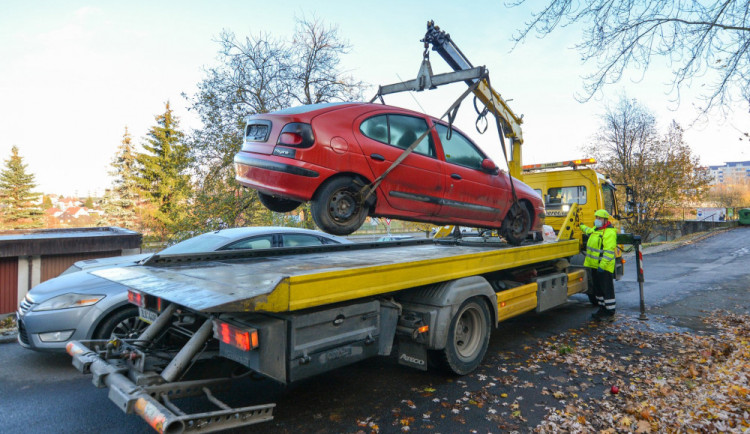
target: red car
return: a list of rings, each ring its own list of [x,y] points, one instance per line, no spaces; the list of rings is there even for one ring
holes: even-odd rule
[[[332,103],[297,107],[266,114],[248,116],[244,144],[234,158],[237,182],[257,190],[261,203],[274,212],[290,212],[303,202],[312,201],[312,218],[321,229],[336,235],[350,234],[360,227],[368,215],[439,224],[449,224],[498,229],[508,242],[519,244],[527,237],[529,230],[540,231],[544,214],[544,205],[539,195],[521,181],[513,180],[519,204],[514,206],[509,179],[466,135],[442,121],[410,110],[374,103]],[[361,190],[376,179],[419,137],[435,124],[410,155],[385,177],[374,193],[365,198]]]

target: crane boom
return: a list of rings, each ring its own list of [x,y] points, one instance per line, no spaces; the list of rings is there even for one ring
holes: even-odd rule
[[[491,87],[487,79],[481,79],[482,81],[474,91],[476,97],[491,113],[497,117],[503,128],[503,135],[511,141],[511,161],[508,162],[510,175],[522,180],[522,160],[521,147],[523,140],[521,125],[523,121],[521,117],[515,114],[506,102],[496,90]],[[423,40],[425,47],[425,51],[431,46],[446,62],[455,71],[463,71],[475,68],[447,33],[434,24],[431,20],[427,25],[427,31]],[[474,84],[474,80],[466,80],[467,84]]]

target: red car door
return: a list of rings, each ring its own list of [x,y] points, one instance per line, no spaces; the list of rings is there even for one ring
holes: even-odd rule
[[[428,133],[415,150],[384,178],[379,188],[392,208],[426,216],[433,216],[439,211],[444,192],[444,176],[441,170],[441,163],[438,159],[432,133]],[[354,132],[375,177],[382,175],[422,133],[428,129],[426,118],[387,112],[372,112],[357,119],[354,124]]]
[[[481,162],[487,158],[476,145],[454,128],[449,136],[449,130],[447,126],[437,123],[436,129],[445,158],[445,194],[440,215],[456,219],[479,226],[483,223],[488,226],[497,227],[501,224],[501,219],[509,205],[511,195],[504,176],[490,173],[481,169]]]

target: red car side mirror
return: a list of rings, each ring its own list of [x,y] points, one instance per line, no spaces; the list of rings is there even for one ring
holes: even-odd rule
[[[499,169],[491,159],[487,158],[486,157],[483,161],[482,159],[481,166],[482,170],[488,173],[495,174],[499,173]]]

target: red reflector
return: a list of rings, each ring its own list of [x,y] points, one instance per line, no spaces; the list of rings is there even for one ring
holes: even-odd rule
[[[294,133],[285,132],[280,135],[279,142],[280,144],[289,145],[299,145],[302,143],[303,139],[300,134]]]
[[[214,321],[214,337],[218,339],[223,343],[233,346],[243,351],[249,351],[258,347],[258,332],[254,329],[243,329],[224,322]]]
[[[418,333],[427,333],[425,332],[429,331],[429,325],[426,325],[422,326],[417,329]]]
[[[131,303],[136,305],[140,307],[144,307],[145,305],[145,301],[143,295],[139,292],[134,291],[129,289],[128,294],[128,301]]]

